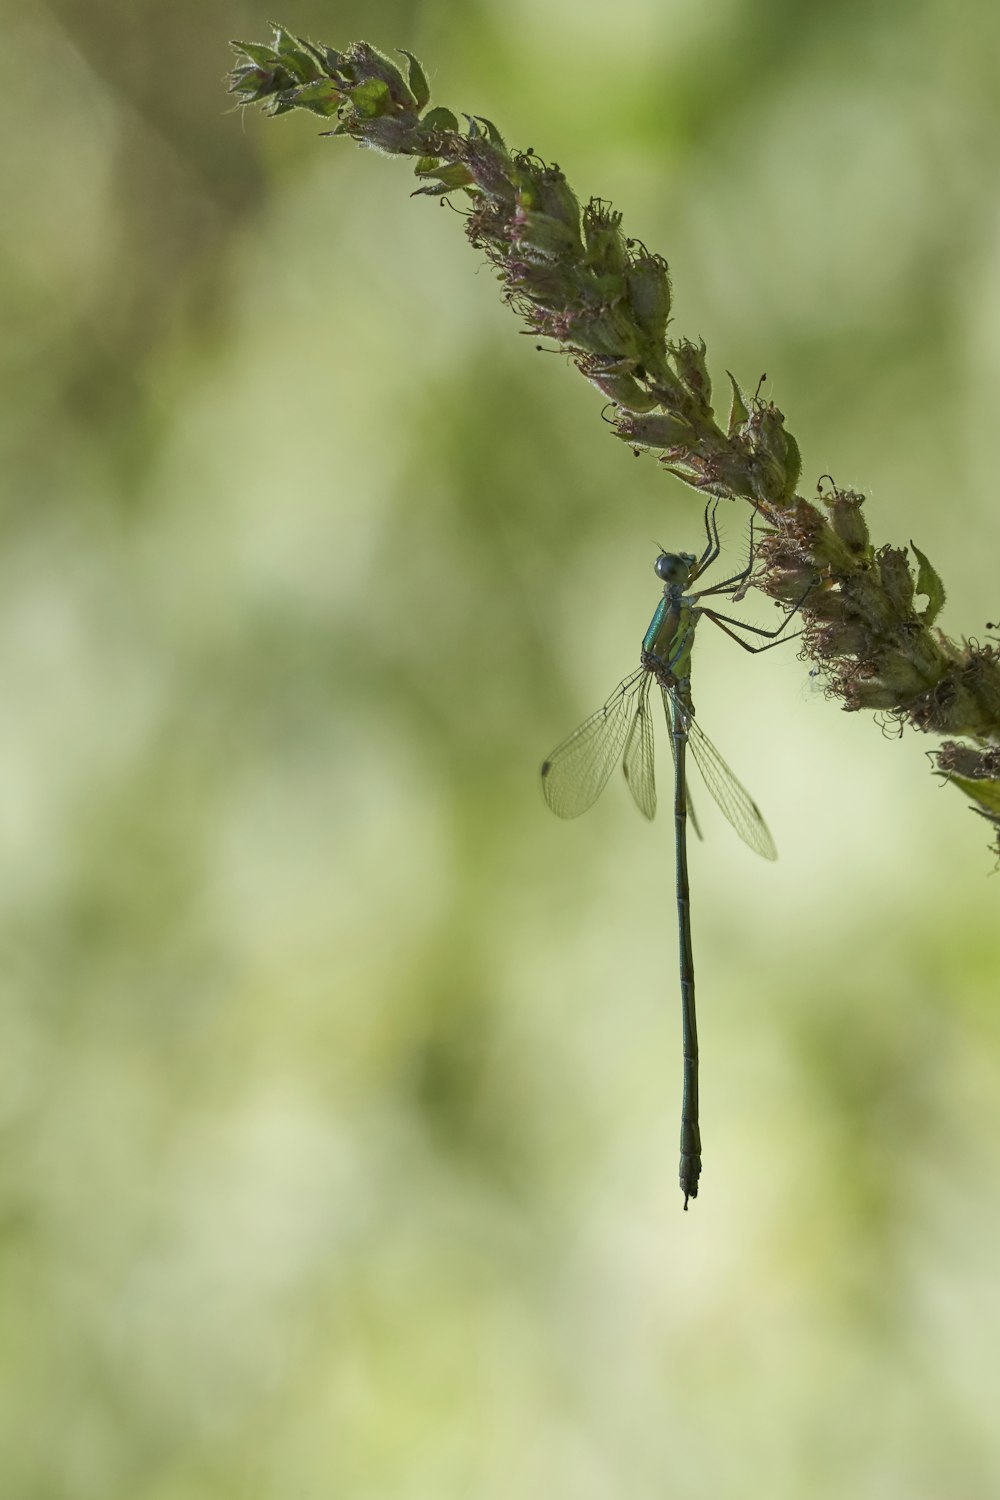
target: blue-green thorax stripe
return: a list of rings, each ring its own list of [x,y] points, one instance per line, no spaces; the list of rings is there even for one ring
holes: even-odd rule
[[[672,598],[665,594],[655,612],[643,641],[642,651],[662,664],[672,676],[679,679],[690,675],[690,659],[694,633],[695,617],[691,603],[683,597]]]

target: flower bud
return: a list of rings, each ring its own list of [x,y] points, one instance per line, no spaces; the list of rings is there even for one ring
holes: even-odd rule
[[[834,619],[828,621],[816,629],[813,638],[816,655],[821,658],[862,657],[870,647],[870,635],[859,621],[838,621]]]
[[[769,596],[789,603],[802,601],[808,592],[815,587],[817,576],[814,569],[805,559],[790,558],[787,562],[777,565],[768,558],[765,563],[765,571],[758,584]],[[813,612],[810,604],[809,614]]]
[[[984,733],[995,737],[997,723],[1000,722],[1000,661],[995,650],[991,646],[970,652],[968,664],[963,675],[970,692],[974,696],[984,723]]]
[[[512,232],[513,242],[518,252],[531,258],[539,258],[544,261],[558,261],[572,257],[579,247],[575,231],[562,221],[543,213],[519,207],[515,211]]]
[[[860,511],[865,496],[854,491],[835,491],[832,495],[823,495],[823,502],[830,513],[833,530],[850,552],[857,554],[864,552],[869,544],[869,532]]]
[[[685,338],[670,346],[670,353],[675,368],[686,389],[695,400],[704,413],[711,413],[711,396],[712,388],[705,358],[706,346],[703,340],[697,345]]]
[[[886,547],[878,553],[878,567],[882,586],[891,604],[900,618],[907,616],[912,610],[914,594],[914,583],[907,560],[905,549]]]
[[[695,436],[689,424],[678,416],[662,412],[645,415],[618,414],[614,423],[615,434],[634,446],[663,449],[692,444]]]
[[[943,774],[953,774],[967,778],[1000,781],[1000,748],[981,749],[951,741],[945,741],[936,752],[938,768]]]
[[[849,711],[855,711],[859,709],[880,710],[892,709],[898,706],[898,698],[894,691],[884,685],[876,676],[868,677],[857,675],[842,680],[839,686],[845,701],[845,708]]]
[[[460,137],[461,149],[456,155],[468,168],[478,186],[486,193],[512,208],[515,201],[515,190],[511,178],[511,164],[502,147],[478,132],[475,136],[471,135]]]
[[[586,262],[589,269],[599,275],[624,276],[627,262],[626,250],[620,230],[621,214],[615,211],[608,209],[601,199],[591,199],[583,213],[583,228],[586,251]]]
[[[540,174],[537,206],[541,211],[564,224],[571,232],[574,249],[579,253],[582,248],[580,236],[580,209],[577,200],[564,175],[558,167],[546,167]]]
[[[584,372],[593,385],[617,405],[631,412],[642,413],[650,412],[657,404],[656,398],[639,384],[630,374],[611,371],[603,372],[588,370]]]
[[[581,349],[603,357],[605,367],[609,359],[615,362],[632,361],[626,367],[634,370],[638,352],[635,348],[635,330],[627,319],[612,304],[573,312],[564,319],[568,340]],[[588,378],[591,370],[580,367]]]
[[[880,653],[878,661],[879,676],[884,684],[894,694],[894,702],[898,705],[913,697],[926,689],[926,678],[919,671],[908,654],[901,650],[887,649]]]
[[[773,403],[759,406],[750,413],[744,426],[751,459],[750,468],[753,492],[758,499],[779,504],[794,493],[801,465],[797,446],[785,431],[783,415]]]
[[[384,85],[393,104],[410,110],[414,108],[415,100],[399,69],[388,59],[367,43],[359,42],[351,45],[343,55],[342,70],[354,83],[355,87],[350,90],[352,101],[359,90],[375,95],[370,86],[376,82]]]
[[[671,294],[669,275],[666,261],[661,256],[639,256],[630,263],[625,272],[627,295],[637,321],[652,345],[659,351],[663,345],[670,310]]]

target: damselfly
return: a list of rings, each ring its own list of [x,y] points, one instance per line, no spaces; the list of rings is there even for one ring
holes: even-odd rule
[[[563,819],[584,813],[598,797],[620,757],[630,792],[640,811],[651,820],[656,810],[652,720],[648,698],[654,681],[661,691],[673,753],[676,874],[682,1016],[683,1074],[679,1178],[685,1206],[696,1195],[702,1166],[698,1100],[698,1051],[687,859],[687,821],[691,810],[686,781],[686,754],[688,747],[714,800],[741,838],[763,858],[776,859],[776,849],[759,809],[696,722],[690,684],[690,663],[696,625],[705,616],[750,653],[774,647],[799,606],[792,609],[777,630],[765,630],[721,613],[700,601],[716,594],[740,599],[753,565],[752,525],[749,561],[744,569],[711,587],[691,592],[692,585],[718,558],[721,550],[716,515],[718,500],[712,500],[705,511],[706,547],[699,558],[687,553],[660,553],[654,564],[656,576],[664,582],[663,595],[643,639],[639,667],[617,687],[607,701],[548,756],[541,768],[543,792],[550,808]],[[742,640],[733,627],[769,639],[767,644],[754,645]]]

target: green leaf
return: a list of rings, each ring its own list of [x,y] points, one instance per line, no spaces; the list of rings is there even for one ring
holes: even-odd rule
[[[248,97],[239,103],[248,104],[265,98],[270,93],[274,91],[274,74],[252,64],[232,70],[230,77],[229,91],[238,94],[244,94]]]
[[[931,625],[937,617],[944,604],[946,596],[944,587],[939,576],[927,558],[911,539],[910,545],[918,563],[918,575],[915,592],[926,597],[929,601],[926,608],[919,616],[925,625]]]
[[[1000,781],[973,779],[949,773],[947,780],[969,797],[990,816],[996,817],[1000,816]]]
[[[486,135],[491,144],[500,149],[505,150],[506,146],[503,138],[495,125],[490,120],[485,117],[476,117],[481,125],[485,128]]]
[[[790,502],[795,495],[796,487],[801,476],[802,465],[801,454],[797,441],[791,433],[785,431],[786,450],[785,461],[785,483],[781,499],[784,504]]]
[[[236,51],[244,55],[254,63],[266,69],[273,69],[277,61],[277,54],[273,47],[234,40],[230,44]]]
[[[323,79],[303,86],[292,94],[292,105],[305,108],[322,117],[326,117],[335,114],[344,97],[331,80]]]
[[[423,69],[414,55],[405,49],[396,49],[408,60],[408,87],[415,100],[418,113],[423,111],[430,99],[430,90]]]
[[[391,108],[391,94],[388,84],[380,79],[372,78],[351,89],[348,96],[354,111],[363,118],[376,118],[388,113]]]
[[[423,170],[416,170],[417,177],[430,176],[436,178],[440,187],[422,189],[423,192],[443,190],[448,191],[468,185],[473,181],[472,175],[466,166],[461,163],[454,163],[443,167],[436,166]]]
[[[421,128],[443,131],[457,132],[459,128],[457,117],[447,107],[439,106],[427,112],[421,120]]]
[[[275,45],[277,55],[286,70],[290,73],[301,83],[308,83],[316,80],[321,74],[321,70],[315,58],[307,51],[302,50],[305,45],[282,28],[277,28],[275,35]]]
[[[317,63],[321,72],[331,75],[336,71],[341,61],[341,55],[332,48],[315,44],[305,39],[300,39],[301,45],[306,51]]]
[[[737,382],[731,372],[727,372],[733,389],[733,401],[729,417],[728,436],[732,437],[748,420],[749,412],[749,399]]]
[[[278,54],[289,57],[295,56],[298,50],[297,40],[280,24],[275,24],[274,49]]]

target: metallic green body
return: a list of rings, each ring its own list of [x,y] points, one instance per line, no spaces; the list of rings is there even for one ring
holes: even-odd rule
[[[691,655],[697,612],[692,600],[682,595],[677,585],[668,585],[653,616],[642,643],[642,655],[651,657],[676,684],[689,676]]]
[[[731,591],[746,579],[750,567],[715,588],[694,592],[695,581],[718,554],[718,537],[711,508],[706,514],[707,547],[700,560],[687,553],[660,553],[654,569],[665,587],[643,639],[639,667],[621,683],[607,701],[551,753],[541,766],[542,789],[549,806],[559,817],[576,817],[592,805],[619,759],[634,801],[644,817],[653,818],[656,810],[652,721],[648,702],[654,681],[660,689],[670,734],[674,774],[673,795],[683,1063],[679,1177],[685,1207],[698,1193],[701,1168],[698,1086],[698,1044],[687,859],[687,824],[691,816],[686,787],[687,756],[689,750],[719,808],[746,843],[765,858],[774,859],[776,851],[758,808],[704,734],[695,718],[690,682],[691,657],[696,627],[706,615],[732,636],[729,624],[741,624],[700,603],[708,594]]]

